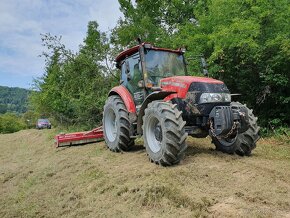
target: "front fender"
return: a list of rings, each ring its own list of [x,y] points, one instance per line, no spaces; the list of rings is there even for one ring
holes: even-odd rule
[[[138,114],[137,123],[137,132],[138,134],[142,134],[143,117],[145,113],[145,110],[150,102],[157,100],[163,100],[168,96],[176,92],[168,91],[156,91],[154,92],[153,92],[149,95],[146,98],[143,102]]]

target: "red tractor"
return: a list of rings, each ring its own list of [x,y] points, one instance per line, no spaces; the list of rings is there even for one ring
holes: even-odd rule
[[[142,43],[122,52],[116,58],[117,67],[121,72],[121,78],[120,85],[112,89],[104,107],[103,124],[104,137],[109,150],[116,152],[129,150],[134,144],[134,139],[143,135],[144,145],[151,161],[164,166],[178,164],[183,157],[187,146],[185,141],[188,135],[199,138],[210,135],[217,149],[230,154],[249,155],[254,148],[259,137],[258,132],[257,119],[247,107],[237,102],[231,102],[231,94],[223,82],[212,78],[188,76],[183,51],[155,47],[148,43]]]

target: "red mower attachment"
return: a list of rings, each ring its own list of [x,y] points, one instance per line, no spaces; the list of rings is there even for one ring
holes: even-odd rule
[[[60,134],[55,136],[55,141],[56,147],[67,146],[73,145],[90,143],[104,140],[103,137],[103,131],[102,126],[86,132],[80,132],[64,134]]]

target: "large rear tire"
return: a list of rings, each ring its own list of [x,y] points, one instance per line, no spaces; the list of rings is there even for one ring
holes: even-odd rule
[[[168,102],[154,101],[149,103],[147,108],[145,110],[145,114],[143,118],[143,134],[145,147],[150,160],[155,163],[160,165],[165,166],[173,165],[179,163],[184,156],[185,151],[187,147],[185,140],[187,138],[187,134],[184,129],[186,122],[182,118],[182,112],[177,109],[177,105],[174,105]]]
[[[221,138],[221,139],[212,136],[212,140],[216,147],[216,149],[225,153],[233,154],[235,153],[241,156],[249,156],[254,148],[256,147],[256,143],[260,137],[259,136],[259,131],[260,127],[257,124],[257,117],[254,116],[253,111],[246,107],[247,111],[248,111],[249,121],[249,129],[246,131],[242,133],[238,134],[234,137],[226,139]],[[232,101],[231,106],[245,106],[238,102],[233,102]]]
[[[107,145],[110,150],[115,152],[124,151],[128,151],[134,144],[134,140],[130,138],[130,129],[132,124],[130,123],[129,116],[128,112],[124,103],[120,97],[116,95],[113,95],[108,98],[106,102],[104,107],[103,122],[103,129],[105,141]]]

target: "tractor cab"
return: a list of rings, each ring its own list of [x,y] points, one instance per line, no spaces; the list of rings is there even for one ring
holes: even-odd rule
[[[121,71],[121,79],[120,83],[128,89],[130,93],[134,96],[134,101],[137,105],[141,104],[144,100],[144,98],[154,90],[154,88],[160,87],[160,83],[161,79],[169,77],[178,76],[183,76],[187,74],[185,62],[182,50],[173,50],[155,47],[150,44],[146,43],[142,43],[142,44],[129,49],[124,51],[117,56],[116,60],[117,66]]]

